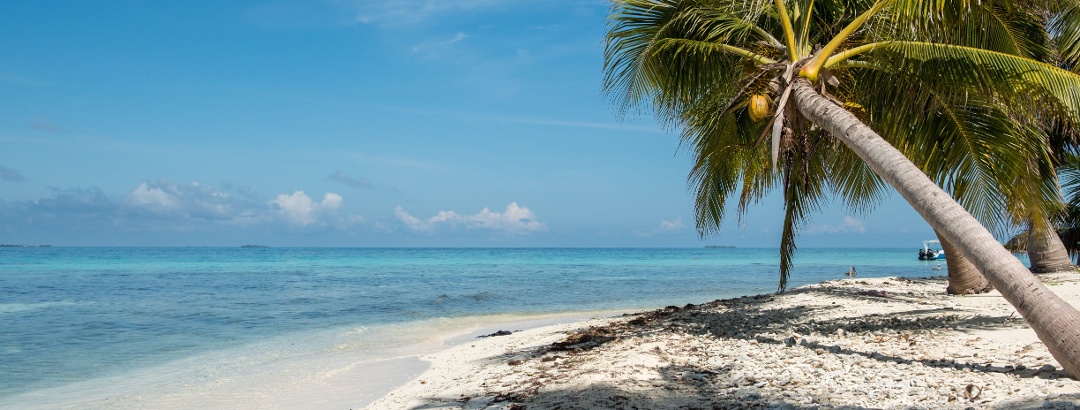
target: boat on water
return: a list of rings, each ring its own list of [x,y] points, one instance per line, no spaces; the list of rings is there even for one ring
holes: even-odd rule
[[[931,245],[936,245],[936,248],[940,248],[940,240],[925,240],[923,243],[923,248],[919,250],[919,254],[918,256],[919,260],[942,260],[946,259],[945,250],[937,249]]]

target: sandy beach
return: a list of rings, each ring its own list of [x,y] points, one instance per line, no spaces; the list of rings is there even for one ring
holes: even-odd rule
[[[525,329],[508,335],[477,338],[419,358],[431,364],[425,372],[364,408],[377,409],[709,409],[717,408],[856,409],[1076,408],[1080,401],[1080,382],[1065,375],[1020,316],[997,292],[974,296],[947,296],[944,278],[909,278],[839,279],[793,289],[783,295],[760,295]],[[1080,307],[1080,274],[1052,274],[1040,276],[1057,295]]]

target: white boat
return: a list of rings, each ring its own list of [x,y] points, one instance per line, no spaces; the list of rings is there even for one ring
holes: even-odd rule
[[[936,249],[930,245],[938,245],[935,247],[940,248],[940,240],[927,240],[923,242],[923,248],[919,250],[919,260],[942,260],[946,259],[945,251],[941,249]]]

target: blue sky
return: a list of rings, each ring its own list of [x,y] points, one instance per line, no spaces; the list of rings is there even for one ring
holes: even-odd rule
[[[5,2],[0,20],[0,243],[69,245],[320,246],[777,246],[782,219],[779,198],[767,199],[740,221],[731,216],[720,235],[702,241],[694,229],[693,200],[685,181],[691,162],[679,149],[677,135],[662,129],[646,114],[622,118],[601,94],[602,44],[608,3],[597,0],[555,0],[235,1],[156,2],[119,0]],[[897,194],[868,215],[851,215],[834,203],[803,229],[798,246],[916,247],[933,232]]]

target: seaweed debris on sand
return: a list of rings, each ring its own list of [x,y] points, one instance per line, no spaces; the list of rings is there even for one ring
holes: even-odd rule
[[[433,363],[427,372],[367,407],[371,409],[443,408],[450,409],[739,408],[931,408],[935,409],[998,408],[1075,408],[1080,401],[1080,382],[1065,375],[1026,323],[996,292],[976,297],[946,296],[944,278],[918,279],[840,279],[794,289],[784,294],[751,296],[520,331],[504,337],[483,339],[423,357]],[[1080,277],[1074,274],[1042,276],[1064,300],[1080,305]]]

